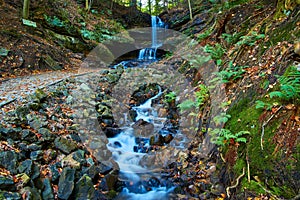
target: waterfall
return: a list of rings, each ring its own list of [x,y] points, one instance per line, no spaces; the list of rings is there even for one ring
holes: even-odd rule
[[[158,33],[158,28],[163,28],[164,26],[164,24],[160,18],[156,16],[151,16],[152,34],[152,41],[151,48],[147,48],[143,49],[140,50],[138,59],[141,60],[156,60],[156,54],[157,48],[161,46],[161,44],[158,39],[157,36],[158,36],[157,31]]]

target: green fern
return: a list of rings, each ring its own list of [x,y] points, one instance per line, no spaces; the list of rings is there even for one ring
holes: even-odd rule
[[[231,115],[224,113],[220,113],[220,115],[215,116],[213,119],[214,122],[218,125],[225,124],[231,117]]]
[[[231,35],[232,34],[227,34],[225,33],[221,35],[223,36],[221,36],[227,43],[231,44],[235,44],[240,38],[242,34],[240,31],[239,33],[235,33]]]
[[[176,93],[174,92],[170,92],[168,93],[164,96],[165,98],[165,102],[169,103],[175,100],[176,98]]]
[[[211,133],[212,136],[211,141],[213,143],[221,146],[225,146],[225,145],[229,144],[229,143],[232,138],[235,142],[242,143],[240,142],[245,143],[247,142],[247,139],[244,137],[243,136],[251,133],[248,131],[240,131],[237,133],[233,134],[230,130],[226,129],[214,129]]]
[[[214,45],[216,46],[207,45],[204,47],[204,51],[210,54],[212,58],[213,59],[217,61],[217,60],[222,58],[225,52],[225,50],[222,46],[222,45],[218,43],[216,44]]]
[[[256,41],[260,40],[261,39],[265,38],[265,35],[263,34],[258,34],[257,32],[253,31],[252,31],[250,35],[242,36],[241,35],[241,40],[239,42],[235,43],[240,46],[241,45],[246,45],[251,46],[255,45]]]
[[[268,103],[258,100],[254,103],[256,103],[256,109],[261,109],[272,110],[270,109],[274,106],[272,104]]]
[[[207,87],[205,85],[201,84],[198,86],[198,90],[195,93],[195,95],[196,99],[194,100],[188,99],[179,104],[178,105],[177,107],[179,108],[181,113],[185,111],[186,110],[193,108],[197,109],[207,101],[209,97],[209,91]]]
[[[183,111],[193,108],[191,107],[195,107],[196,104],[195,101],[189,99],[187,100],[186,100],[179,104],[178,105],[177,107],[180,109],[180,112],[185,112]]]
[[[300,94],[300,71],[298,71],[296,67],[292,66],[286,71],[286,72],[283,76],[279,77],[278,82],[279,80],[280,87],[279,91],[274,91],[269,93],[270,98],[279,98],[280,100],[287,101],[293,100],[296,104],[298,100],[299,102]]]

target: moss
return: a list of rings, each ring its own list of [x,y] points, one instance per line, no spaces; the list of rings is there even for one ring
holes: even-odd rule
[[[250,191],[259,194],[264,194],[265,192],[262,186],[271,191],[273,195],[288,198],[295,196],[298,188],[297,183],[293,183],[297,175],[297,171],[299,171],[299,167],[295,161],[299,159],[297,155],[293,154],[292,158],[283,160],[285,156],[284,149],[275,154],[273,153],[276,145],[273,141],[274,136],[277,130],[285,116],[285,115],[271,120],[265,127],[263,139],[263,151],[261,148],[261,132],[262,122],[268,120],[269,116],[262,118],[263,110],[255,108],[254,100],[247,98],[243,98],[236,104],[230,108],[228,114],[231,114],[231,119],[226,123],[226,128],[233,132],[237,132],[243,130],[250,131],[251,134],[246,145],[241,145],[239,148],[238,158],[233,168],[236,175],[239,175],[244,167],[246,167],[246,148],[248,149],[248,153],[250,169],[251,180],[249,183],[245,175],[242,181],[242,191]],[[273,99],[262,99],[263,101],[272,103]],[[255,180],[253,180],[253,177],[257,177],[260,181],[259,183]],[[300,144],[296,147],[299,148]]]
[[[246,179],[247,178],[244,178],[241,183],[242,187],[242,191],[248,190],[249,191],[255,191],[255,193],[260,194],[264,194],[266,193],[264,189],[263,191],[263,189],[259,184],[259,183],[253,180],[252,179],[249,183]]]

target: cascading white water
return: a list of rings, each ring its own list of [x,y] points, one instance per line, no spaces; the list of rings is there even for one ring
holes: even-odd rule
[[[157,48],[161,46],[161,44],[159,41],[157,37],[158,28],[163,28],[164,26],[164,24],[160,18],[156,16],[151,16],[152,34],[152,41],[151,48],[147,48],[143,49],[140,50],[138,59],[141,60],[156,60],[156,54]]]
[[[151,187],[150,191],[145,189],[143,185],[138,183],[142,182],[140,175],[149,173],[149,169],[140,165],[140,161],[148,154],[146,153],[141,153],[133,149],[139,145],[134,134],[134,129],[132,128],[134,123],[130,123],[120,134],[113,138],[108,138],[109,142],[107,145],[108,149],[112,152],[113,158],[118,164],[120,168],[120,174],[123,179],[127,179],[131,186],[136,186],[132,192],[129,187],[125,187],[118,197],[115,199],[127,199],[136,200],[145,199],[150,200],[163,199],[168,199],[168,194],[175,188],[167,188],[166,186],[160,185],[155,187]],[[136,121],[140,119],[153,124],[155,128],[156,127],[162,127],[165,118],[158,119],[156,111],[152,108],[152,101],[162,95],[160,86],[158,94],[151,98],[141,105],[133,108],[137,113]],[[149,147],[149,141],[145,140],[144,147]]]

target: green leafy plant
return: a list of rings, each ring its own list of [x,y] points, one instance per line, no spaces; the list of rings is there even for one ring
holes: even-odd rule
[[[204,32],[198,35],[197,36],[197,41],[200,42],[207,38],[208,36],[212,34],[213,30],[212,28],[205,30]]]
[[[165,99],[164,100],[165,102],[170,103],[176,99],[176,93],[174,92],[171,92],[167,93],[164,97]]]
[[[211,137],[211,142],[218,145],[223,146],[225,146],[229,144],[230,142],[245,143],[247,142],[247,139],[243,136],[251,133],[248,131],[240,131],[234,134],[230,130],[226,129],[215,129],[211,131],[212,139]]]
[[[201,84],[198,86],[198,90],[195,93],[196,99],[194,100],[188,99],[179,104],[178,105],[179,110],[180,108],[180,112],[184,112],[186,110],[190,109],[194,107],[196,109],[198,108],[206,102],[209,97],[209,91],[207,87],[205,85]]]
[[[295,103],[299,103],[300,93],[300,73],[295,66],[290,66],[292,67],[288,68],[284,75],[280,77],[279,78],[278,80],[280,85],[278,91],[274,91],[269,93],[270,98],[278,98],[283,101],[294,101]]]
[[[226,123],[231,117],[231,115],[224,113],[220,113],[220,115],[215,116],[213,119],[213,120],[216,124],[217,125],[221,125]]]
[[[51,17],[51,16],[44,15],[44,17],[47,23],[53,26],[59,27],[63,27],[67,25],[56,16]]]
[[[229,34],[223,33],[221,37],[229,44],[234,44],[238,42],[242,34],[242,32],[237,32],[239,33]]]
[[[258,100],[254,103],[256,103],[256,109],[261,109],[272,110],[270,109],[274,106],[270,103],[267,103],[260,100]]]
[[[246,45],[251,46],[255,45],[256,41],[260,40],[261,39],[265,38],[265,35],[263,34],[258,34],[257,32],[253,31],[252,31],[250,35],[241,36],[240,38],[242,39],[236,43],[236,44],[240,46],[241,45]]]
[[[217,43],[213,46],[209,45],[207,45],[204,47],[204,51],[210,54],[212,59],[214,59],[216,61],[220,60],[223,56],[225,52],[225,50],[222,46],[221,44]]]
[[[197,57],[193,56],[189,57],[190,61],[191,64],[193,68],[197,68],[201,66],[205,63],[209,61],[210,59],[211,61],[211,56],[205,56],[200,55],[196,56]]]
[[[244,68],[246,68],[249,66],[244,66],[234,65],[232,61],[230,61],[227,68],[224,70],[214,73],[216,76],[217,77],[213,79],[209,82],[213,83],[218,82],[227,83],[231,81],[229,80],[236,80],[240,78],[242,78],[242,76],[245,72]]]

